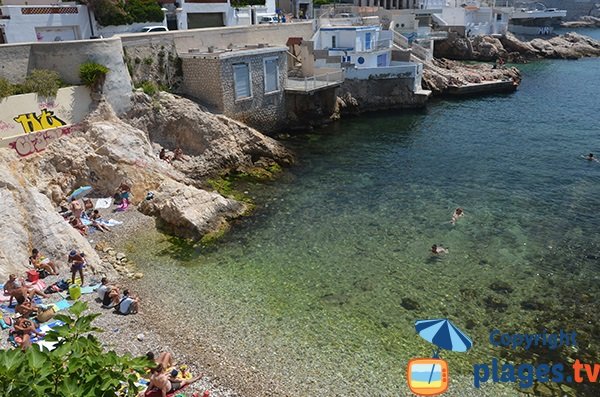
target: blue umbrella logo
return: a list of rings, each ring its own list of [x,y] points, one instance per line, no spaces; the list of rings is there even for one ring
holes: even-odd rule
[[[434,350],[433,359],[413,359],[409,365],[409,374],[413,374],[412,379],[409,379],[409,385],[412,391],[421,395],[433,395],[442,393],[446,390],[448,378],[447,363],[439,358],[440,349],[459,352],[465,352],[472,347],[472,342],[470,338],[453,324],[449,319],[433,319],[431,320],[420,320],[415,322],[415,327],[418,334],[424,339],[433,344],[438,348]],[[429,364],[432,368],[429,370]],[[434,380],[434,371],[436,375]]]

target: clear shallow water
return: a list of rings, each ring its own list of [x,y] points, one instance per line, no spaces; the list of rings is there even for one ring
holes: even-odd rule
[[[522,66],[524,80],[516,94],[454,101],[433,101],[423,113],[381,113],[348,120],[288,142],[296,151],[300,162],[275,183],[247,188],[260,206],[254,215],[235,224],[231,232],[213,248],[190,251],[170,243],[166,237],[156,236],[139,242],[131,255],[143,265],[146,282],[166,291],[164,302],[177,308],[194,301],[200,306],[197,324],[208,324],[223,337],[227,352],[288,383],[291,391],[317,395],[407,395],[404,376],[409,358],[430,356],[432,346],[416,335],[413,324],[416,319],[448,317],[471,336],[475,344],[469,354],[444,353],[453,374],[469,374],[473,363],[490,361],[492,357],[505,357],[508,350],[491,347],[487,339],[490,328],[499,328],[508,332],[533,332],[543,329],[575,329],[579,332],[580,350],[562,349],[558,358],[545,350],[508,356],[512,361],[569,361],[569,357],[600,361],[597,320],[599,285],[600,163],[589,163],[579,156],[591,151],[600,153],[599,113],[600,59],[573,61],[545,61]],[[445,257],[432,258],[427,251],[434,242],[450,249]],[[448,223],[455,207],[464,207],[466,215],[455,227]],[[166,280],[162,275],[167,266],[174,273]]]

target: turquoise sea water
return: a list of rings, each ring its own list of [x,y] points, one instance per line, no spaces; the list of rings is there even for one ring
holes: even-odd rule
[[[583,154],[600,152],[600,72],[600,59],[575,61],[542,61],[521,66],[524,80],[517,93],[452,101],[433,101],[425,111],[377,113],[343,121],[312,134],[295,137],[286,143],[296,151],[299,162],[274,183],[244,187],[259,205],[254,215],[235,223],[231,231],[215,246],[189,251],[161,235],[139,242],[131,254],[143,269],[146,282],[168,292],[162,299],[176,311],[193,301],[198,307],[197,324],[211,324],[222,335],[228,353],[291,385],[290,391],[310,395],[408,395],[408,389],[404,381],[408,359],[431,356],[432,345],[415,335],[414,320],[448,317],[475,341],[469,353],[442,352],[453,374],[470,374],[473,363],[488,362],[494,357],[515,362],[572,362],[574,358],[600,362],[600,327],[597,322],[600,294],[600,211],[600,163],[584,161]],[[492,347],[487,338],[493,327],[506,332],[577,330],[579,347],[552,351],[541,349],[529,352]],[[449,248],[449,253],[438,258],[428,254],[433,243]],[[449,223],[454,208],[463,207],[466,215],[454,226]],[[599,395],[599,388],[579,387],[571,395]],[[173,270],[169,279],[158,276],[166,266]]]

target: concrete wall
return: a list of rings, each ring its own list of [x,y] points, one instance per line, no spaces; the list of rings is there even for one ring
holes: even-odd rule
[[[121,41],[117,38],[100,40],[74,41],[55,43],[32,43],[17,45],[6,45],[0,46],[0,59],[2,66],[0,70],[0,77],[4,77],[14,83],[23,81],[28,72],[34,69],[50,69],[58,72],[65,83],[75,85],[80,84],[79,73],[79,66],[86,61],[90,60],[106,66],[110,69],[105,81],[104,90],[107,99],[118,114],[129,109],[132,89],[131,80],[125,64],[123,60],[124,56]]]
[[[231,45],[237,46],[249,44],[269,43],[271,45],[286,45],[288,37],[301,37],[306,40],[310,39],[313,33],[313,22],[305,22],[301,23],[290,23],[271,25],[256,25],[248,27],[229,27],[198,29],[141,35],[120,35],[123,45],[126,49],[140,45],[147,45],[149,41],[156,43],[174,41],[179,53],[187,53],[190,48],[196,48],[202,51],[207,51],[209,46],[224,49]]]
[[[43,98],[34,93],[10,96],[0,100],[0,141],[15,136],[51,128],[79,123],[88,114],[91,101],[89,88],[82,86],[60,88],[55,98]],[[41,113],[47,117],[40,117]]]
[[[71,126],[80,122],[89,112],[91,101],[90,92],[88,88],[82,86],[61,88],[55,98],[43,98],[34,93],[28,94],[11,96],[0,100],[0,148],[8,147],[15,150],[21,156],[26,156],[44,150],[49,142],[71,132]]]
[[[413,91],[415,82],[414,78],[399,78],[389,79],[384,78],[380,79],[359,80],[357,79],[346,79],[338,90],[337,95],[342,98],[350,96],[356,100],[358,106],[346,109],[346,112],[353,113],[359,113],[368,111],[401,108],[412,108],[424,106],[427,99],[426,96],[415,95]]]

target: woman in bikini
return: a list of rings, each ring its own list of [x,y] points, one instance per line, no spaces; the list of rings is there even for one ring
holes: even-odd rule
[[[171,393],[180,389],[188,385],[193,383],[202,378],[202,375],[189,379],[176,379],[169,376],[165,371],[166,369],[161,365],[163,364],[159,364],[151,370],[150,382],[148,386],[147,391],[155,390],[159,390],[162,392],[162,396],[166,397],[168,393]]]
[[[15,319],[14,330],[12,333],[16,343],[24,350],[31,346],[31,335],[32,333],[40,337],[46,336],[44,333],[37,332],[33,322],[27,318],[21,317],[16,320]]]

